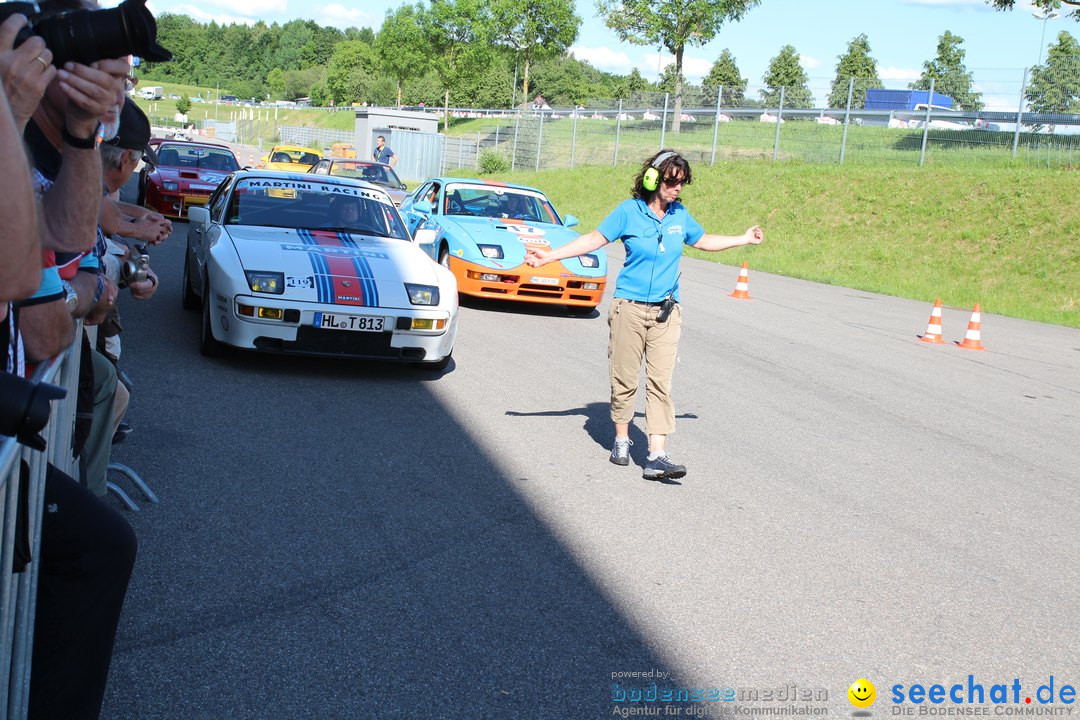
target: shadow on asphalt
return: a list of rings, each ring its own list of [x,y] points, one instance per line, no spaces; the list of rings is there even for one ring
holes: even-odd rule
[[[179,287],[183,235],[152,251],[162,288],[151,302],[123,302],[123,364],[136,382],[129,417],[137,432],[113,457],[139,471],[161,497],[161,504],[129,515],[141,545],[117,640],[103,716],[111,718],[580,718],[612,715],[612,673],[666,669],[662,661],[510,485],[502,471],[423,382],[434,374],[410,367],[248,354],[210,361],[197,353],[198,316],[180,310]],[[559,414],[583,413],[589,434],[599,437],[607,408],[597,404]],[[542,482],[543,477],[523,477],[515,483]]]
[[[530,412],[506,411],[506,416],[517,417],[560,417],[581,416],[585,418],[583,428],[593,441],[610,451],[614,435],[613,425],[610,416],[610,407],[608,403],[596,402],[581,407],[564,410],[557,410]],[[630,424],[629,432],[633,445],[631,449],[632,460],[643,466],[648,453],[648,438],[643,428],[644,422]],[[676,414],[676,419],[698,419],[697,415],[693,413]],[[635,420],[644,418],[644,412],[636,412],[634,416]]]

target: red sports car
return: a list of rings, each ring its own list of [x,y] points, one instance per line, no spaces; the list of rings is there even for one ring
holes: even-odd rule
[[[140,173],[138,188],[138,203],[168,217],[187,220],[187,207],[205,205],[213,192],[229,173],[239,169],[239,164],[233,152],[227,147],[205,143],[170,140],[156,142],[157,165],[147,164]]]

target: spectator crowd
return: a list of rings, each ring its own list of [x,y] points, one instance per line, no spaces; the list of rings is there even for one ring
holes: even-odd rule
[[[100,714],[116,631],[136,556],[136,536],[126,519],[103,499],[107,491],[106,475],[112,447],[126,438],[131,429],[124,421],[131,385],[118,365],[121,355],[119,301],[151,299],[159,283],[142,250],[169,237],[172,223],[159,214],[120,201],[118,193],[145,157],[151,158],[149,120],[124,93],[133,87],[130,56],[54,67],[52,52],[36,34],[16,41],[28,19],[15,13],[0,25],[0,137],[9,164],[7,189],[0,197],[0,372],[29,379],[36,365],[66,352],[78,357],[79,376],[75,418],[60,425],[63,445],[72,447],[76,478],[51,465],[46,471],[29,701],[30,718],[97,718]],[[92,0],[50,0],[43,14],[97,8]]]

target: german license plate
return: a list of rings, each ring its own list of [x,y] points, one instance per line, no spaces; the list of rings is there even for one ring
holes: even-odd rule
[[[535,284],[552,285],[558,285],[559,283],[558,278],[552,277],[537,276],[533,276],[531,279],[531,283]]]
[[[381,317],[346,315],[333,314],[329,313],[314,312],[313,325],[318,328],[358,331],[379,332],[383,331],[385,318]]]

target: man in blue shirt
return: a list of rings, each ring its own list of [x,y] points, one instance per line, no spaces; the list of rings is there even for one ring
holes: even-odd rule
[[[618,465],[629,465],[630,457],[629,425],[634,415],[636,394],[643,360],[646,366],[646,431],[649,441],[649,455],[642,474],[648,480],[685,477],[686,467],[671,460],[666,453],[666,437],[675,429],[675,414],[671,394],[671,382],[683,320],[678,291],[678,268],[685,244],[709,252],[763,242],[763,231],[754,225],[739,236],[709,235],[678,200],[681,189],[692,181],[690,164],[675,151],[663,150],[646,160],[636,178],[631,199],[625,200],[608,215],[597,229],[560,248],[546,251],[530,248],[526,262],[533,267],[595,251],[610,242],[622,239],[627,256],[619,273],[608,318],[610,329],[609,351],[611,386],[611,415],[616,435],[610,461]]]
[[[381,163],[386,164],[392,167],[396,164],[397,159],[395,154],[392,149],[385,145],[385,137],[381,135],[377,137],[376,146],[373,151],[372,156],[375,161]]]

